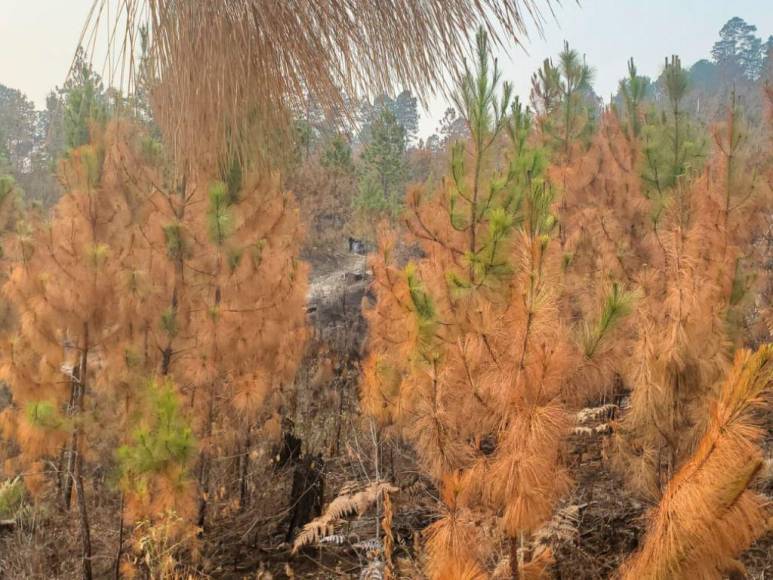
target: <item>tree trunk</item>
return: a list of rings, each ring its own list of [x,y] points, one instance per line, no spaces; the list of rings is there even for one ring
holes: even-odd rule
[[[294,466],[293,481],[290,500],[291,511],[289,517],[288,529],[286,535],[286,541],[291,542],[293,538],[295,529],[299,529],[314,518],[321,514],[324,495],[324,470],[325,464],[321,454],[307,454]]]
[[[80,530],[82,549],[82,576],[83,580],[92,580],[92,569],[91,564],[92,552],[90,536],[90,531],[82,473],[82,456],[76,451],[74,480],[74,484],[76,489],[80,524]]]
[[[73,481],[77,494],[81,541],[82,545],[82,580],[92,580],[91,558],[92,554],[90,531],[82,473],[83,459],[78,447],[81,439],[80,426],[76,424],[73,440],[74,444],[73,448],[74,464]],[[74,415],[82,415],[84,411],[84,401],[85,395],[88,357],[90,345],[88,324],[84,324],[84,344],[80,360],[80,364],[77,374],[78,384]]]
[[[114,569],[114,580],[120,580],[120,566],[122,554],[124,528],[123,524],[124,502],[124,495],[122,491],[120,500],[119,517],[119,530]]]
[[[517,580],[522,577],[522,573],[525,566],[530,560],[530,554],[527,546],[528,540],[528,536],[526,532],[521,532],[517,538],[511,538],[510,551],[510,555],[511,575],[513,580]]]
[[[72,434],[68,445],[63,452],[62,460],[63,470],[60,476],[62,498],[64,509],[69,511],[71,504],[73,481],[74,463],[78,442],[78,432],[76,428]],[[74,376],[71,381],[71,395],[67,410],[68,417],[74,415],[77,411],[77,402],[80,396],[80,383],[78,377],[79,373],[79,369],[73,369]],[[63,464],[66,459],[66,465]]]
[[[510,543],[510,564],[511,576],[513,580],[518,580],[519,576],[519,563],[518,542],[517,538],[511,538]]]
[[[200,496],[197,523],[198,527],[203,531],[205,522],[209,495],[210,466],[208,445],[211,445],[210,439],[212,434],[212,426],[214,418],[214,410],[215,384],[210,385],[208,416],[205,432],[206,442],[200,456],[199,482]]]
[[[246,508],[248,491],[247,488],[247,476],[250,457],[249,457],[251,441],[250,432],[250,428],[248,425],[243,448],[241,456],[240,454],[239,475],[239,507],[240,511]]]

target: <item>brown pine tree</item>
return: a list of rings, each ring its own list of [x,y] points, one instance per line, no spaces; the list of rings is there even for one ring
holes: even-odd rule
[[[760,444],[764,434],[758,425],[759,415],[768,409],[770,391],[773,386],[773,345],[764,345],[755,353],[741,349],[736,354],[734,364],[710,407],[708,425],[694,452],[670,481],[659,504],[653,511],[642,547],[622,565],[621,576],[626,579],[721,578],[729,574],[745,576],[746,572],[736,558],[759,536],[765,531],[770,510],[763,497],[749,489],[763,462]]]
[[[497,96],[498,68],[490,64],[485,34],[479,34],[477,67],[463,78],[458,98],[473,139],[465,146],[455,147],[450,175],[433,196],[417,188],[410,193],[406,218],[408,242],[420,245],[423,257],[401,269],[395,262],[395,241],[383,234],[378,254],[371,258],[377,303],[365,313],[370,325],[370,354],[365,364],[362,391],[362,408],[386,427],[408,439],[417,452],[422,469],[439,484],[443,500],[442,517],[427,530],[428,574],[433,578],[484,577],[485,559],[493,547],[482,538],[479,521],[500,513],[499,528],[511,545],[510,566],[515,577],[540,572],[551,558],[548,552],[530,557],[530,535],[551,516],[555,503],[570,483],[560,460],[561,443],[570,426],[572,405],[583,400],[592,383],[610,381],[601,360],[607,352],[604,341],[627,308],[628,295],[613,291],[596,324],[588,325],[582,341],[571,341],[572,330],[560,318],[562,255],[554,236],[556,225],[552,187],[544,176],[545,162],[542,153],[528,146],[530,115],[516,103],[508,116],[509,87]],[[491,167],[492,147],[508,124],[511,147],[508,167],[500,173]]]
[[[734,329],[742,318],[737,314],[747,289],[740,262],[749,252],[754,230],[754,215],[760,192],[746,186],[736,176],[743,166],[735,114],[732,110],[723,132],[718,133],[716,154],[704,172],[692,182],[680,179],[673,189],[653,231],[662,260],[644,268],[638,278],[644,295],[636,314],[638,332],[627,373],[632,389],[631,408],[621,425],[622,462],[636,489],[654,498],[690,453],[695,442],[705,428],[706,404],[718,387],[732,357]]]
[[[114,126],[107,134],[95,133],[92,143],[71,151],[61,165],[60,177],[66,192],[56,207],[50,222],[42,224],[34,230],[34,252],[14,268],[4,290],[18,317],[18,332],[10,338],[3,370],[14,399],[12,429],[20,447],[19,464],[30,475],[24,479],[33,491],[45,481],[42,458],[61,456],[59,480],[63,505],[69,510],[72,488],[76,490],[82,549],[82,570],[84,579],[92,576],[92,553],[84,471],[87,459],[105,451],[105,446],[93,444],[104,439],[101,429],[110,417],[121,413],[121,408],[110,404],[111,385],[101,371],[116,351],[122,351],[123,337],[119,324],[120,314],[113,306],[114,297],[121,294],[127,245],[126,236],[131,229],[131,213],[120,189],[116,188],[114,142],[118,129]]]

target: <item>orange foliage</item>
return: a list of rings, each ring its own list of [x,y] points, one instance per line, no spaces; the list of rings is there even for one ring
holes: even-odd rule
[[[402,268],[396,265],[394,236],[383,232],[378,253],[371,258],[377,303],[364,312],[370,325],[370,353],[363,367],[362,409],[413,443],[424,471],[443,485],[446,515],[431,527],[428,537],[429,572],[432,578],[478,577],[485,573],[474,523],[476,513],[501,513],[500,528],[509,537],[527,536],[550,518],[557,500],[568,489],[569,480],[561,462],[561,442],[570,428],[572,403],[582,400],[593,379],[609,379],[600,361],[585,356],[558,315],[562,290],[562,256],[558,244],[550,240],[555,221],[551,214],[550,186],[536,177],[533,181],[506,184],[500,191],[523,196],[522,205],[513,217],[523,225],[502,237],[486,234],[496,230],[501,214],[489,213],[460,227],[458,218],[471,208],[459,179],[447,178],[434,196],[415,188],[409,195],[407,215],[408,242],[420,245],[422,257]],[[496,207],[498,190],[481,185],[481,191],[493,191],[479,201],[481,206]],[[482,263],[473,259],[474,254],[484,256]]]
[[[767,529],[765,499],[748,489],[764,460],[759,445],[765,433],[755,424],[755,414],[768,407],[766,399],[773,384],[773,345],[765,345],[755,353],[739,349],[732,368],[710,408],[708,426],[695,451],[669,483],[658,506],[654,511],[641,549],[625,563],[621,570],[624,579],[719,578],[732,571],[745,574],[740,563],[734,559]]]
[[[763,193],[761,182],[753,187],[736,176],[745,171],[736,145],[731,146],[718,135],[718,151],[705,171],[691,183],[680,183],[674,190],[662,217],[654,231],[662,261],[644,266],[637,278],[644,294],[635,317],[638,332],[626,374],[633,388],[630,411],[623,421],[621,432],[622,463],[636,490],[656,498],[664,483],[690,453],[696,439],[705,428],[706,403],[716,391],[729,363],[733,345],[733,311],[741,306],[740,298],[746,290],[738,265],[747,252],[754,230],[754,216]],[[732,115],[725,130],[734,134]]]

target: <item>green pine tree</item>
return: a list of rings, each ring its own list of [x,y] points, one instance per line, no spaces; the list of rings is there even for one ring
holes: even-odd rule
[[[406,138],[405,129],[397,122],[397,118],[391,110],[385,107],[371,127],[371,138],[362,155],[361,162],[362,170],[359,182],[360,193],[355,205],[368,212],[384,213],[395,215],[402,203],[401,196],[405,180],[406,170],[405,152],[406,148]]]
[[[705,154],[706,143],[703,136],[684,110],[683,102],[689,90],[689,80],[688,73],[682,66],[678,56],[672,56],[670,60],[667,59],[661,81],[663,90],[667,98],[668,109],[659,113],[650,113],[642,133],[644,160],[642,175],[645,185],[645,194],[654,201],[653,220],[657,222],[668,201],[670,191],[678,184],[679,180],[701,168]]]

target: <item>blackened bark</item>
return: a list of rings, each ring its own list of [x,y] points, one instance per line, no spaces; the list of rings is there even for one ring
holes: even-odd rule
[[[293,474],[293,482],[290,499],[291,508],[286,536],[286,541],[290,542],[294,535],[295,530],[301,528],[307,523],[321,514],[324,496],[324,461],[321,454],[306,454],[299,463],[295,466]]]

